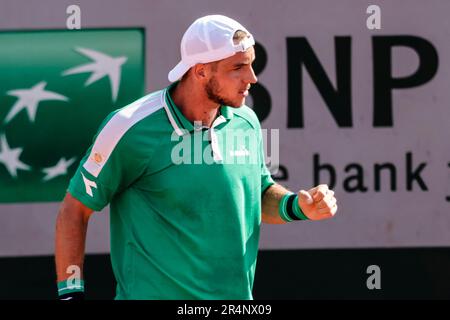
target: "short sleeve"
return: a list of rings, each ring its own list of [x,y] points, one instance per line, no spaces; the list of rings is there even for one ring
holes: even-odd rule
[[[132,130],[122,130],[116,125],[114,120],[110,120],[99,131],[95,137],[92,145],[86,153],[70,182],[67,191],[85,205],[90,208],[96,211],[100,211],[111,202],[115,195],[121,192],[129,186],[143,174],[147,161],[138,148],[137,144],[133,143],[133,134]]]

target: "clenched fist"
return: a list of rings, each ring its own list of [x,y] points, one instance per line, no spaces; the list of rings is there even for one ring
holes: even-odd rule
[[[321,184],[307,191],[301,189],[298,194],[298,203],[301,209],[306,216],[311,220],[318,220],[327,219],[333,217],[337,211],[337,201],[334,195],[334,191],[330,190],[326,184]]]

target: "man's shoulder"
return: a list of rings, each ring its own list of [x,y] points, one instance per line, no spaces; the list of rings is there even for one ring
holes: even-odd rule
[[[160,137],[156,136],[160,133],[166,132],[169,125],[162,100],[163,96],[163,91],[157,91],[146,95],[127,105],[119,109],[113,111],[108,115],[100,126],[94,141],[95,145],[101,146],[104,149],[111,150],[115,149],[118,144],[123,145],[127,145],[127,149],[137,145],[142,146],[142,143],[136,144],[135,142],[145,141],[148,144],[154,144]],[[148,137],[145,139],[142,137]]]
[[[148,94],[119,109],[115,110],[113,113],[116,118],[115,120],[119,123],[126,123],[130,125],[133,125],[143,120],[154,119],[158,118],[158,117],[164,109],[164,90],[160,90]]]
[[[258,129],[260,128],[260,123],[258,118],[255,112],[251,108],[246,105],[244,105],[238,108],[233,108],[233,113],[247,121],[253,128]]]
[[[143,122],[147,125],[151,122],[153,128],[155,128],[159,125],[165,125],[163,116],[165,115],[163,99],[164,90],[160,90],[148,94],[119,109],[112,111],[104,120],[100,127],[101,130],[105,130],[109,129],[124,134],[131,130],[136,132],[135,128],[140,126]]]

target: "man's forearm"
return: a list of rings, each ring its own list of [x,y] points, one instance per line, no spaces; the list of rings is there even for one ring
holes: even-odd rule
[[[263,196],[262,203],[262,220],[264,223],[277,224],[282,224],[287,223],[279,216],[279,205],[282,198],[285,194],[290,191],[278,184],[274,184],[268,188],[265,192]]]
[[[80,273],[80,277],[82,278],[84,255],[85,251],[85,242],[88,223],[87,219],[82,215],[75,212],[73,208],[66,208],[63,204],[58,214],[56,225],[55,248],[55,258],[57,277],[58,282],[66,279],[72,274],[68,270],[68,266],[75,266],[79,267]]]

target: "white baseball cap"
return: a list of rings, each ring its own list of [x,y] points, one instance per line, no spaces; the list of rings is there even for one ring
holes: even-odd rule
[[[244,52],[249,48],[255,44],[253,36],[238,22],[228,17],[221,15],[208,15],[198,19],[191,24],[182,37],[180,48],[181,54],[181,61],[169,72],[168,76],[169,82],[174,82],[181,78],[190,68],[199,63],[207,63],[224,59],[233,55],[238,52]],[[234,33],[239,30],[244,31],[248,35],[239,44],[235,45],[233,41]]]

